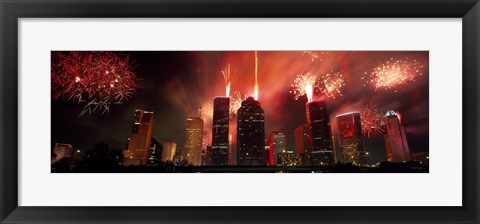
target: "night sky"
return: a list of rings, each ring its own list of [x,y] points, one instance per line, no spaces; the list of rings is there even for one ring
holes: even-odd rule
[[[338,142],[335,116],[349,111],[358,111],[366,104],[375,105],[384,112],[391,109],[402,113],[402,122],[406,128],[411,152],[428,152],[429,148],[429,79],[428,52],[403,51],[399,52],[387,51],[323,52],[313,52],[321,57],[316,59],[302,51],[258,51],[258,71],[259,101],[265,112],[266,139],[271,131],[287,131],[287,149],[294,150],[294,129],[306,122],[305,109],[306,97],[301,97],[295,100],[291,85],[297,75],[308,72],[320,75],[332,72],[340,72],[346,84],[341,89],[342,96],[326,99],[330,115],[332,131]],[[203,105],[212,104],[214,96],[225,96],[225,84],[221,72],[230,62],[231,70],[231,98],[238,91],[243,95],[253,96],[255,79],[254,72],[255,59],[253,51],[235,51],[155,52],[121,52],[129,55],[136,65],[135,71],[140,87],[132,99],[121,104],[112,105],[109,112],[102,115],[98,112],[78,117],[84,106],[62,99],[52,101],[52,149],[54,143],[70,143],[76,149],[88,150],[95,142],[105,141],[115,148],[124,149],[134,121],[134,109],[140,109],[155,112],[154,119],[153,137],[160,142],[168,140],[176,142],[178,148],[184,148],[186,117],[191,116],[198,116],[198,109]],[[370,74],[374,68],[385,61],[398,60],[415,60],[423,65],[421,75],[410,81],[391,89],[376,89],[366,82],[365,73]],[[365,138],[366,148],[372,154],[372,163],[386,160],[385,146],[382,137]],[[211,121],[205,121],[205,134],[210,137]],[[325,99],[321,94],[314,94],[314,99]],[[230,134],[236,135],[236,127],[230,127]],[[340,148],[336,142],[337,155]]]

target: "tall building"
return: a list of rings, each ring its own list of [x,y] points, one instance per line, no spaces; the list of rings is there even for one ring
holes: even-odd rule
[[[309,132],[309,127],[307,124],[303,124],[301,125],[295,129],[294,133],[295,145],[295,153],[301,155],[302,155],[303,161],[302,165],[311,165],[311,160],[310,156],[312,149],[312,147],[309,135],[310,131]]]
[[[185,147],[183,157],[185,159],[190,163],[195,166],[199,166],[201,163],[201,154],[203,142],[203,135],[202,137],[203,127],[204,123],[202,119],[197,117],[189,117],[186,122],[185,143]]]
[[[264,110],[260,107],[260,103],[249,96],[242,104],[237,113],[237,165],[242,166],[266,166],[265,145],[265,131]]]
[[[201,162],[202,166],[211,166],[212,164],[212,149],[211,145],[207,145],[204,151],[202,151],[202,158]]]
[[[163,145],[162,156],[162,161],[173,161],[174,157],[175,156],[177,151],[176,146],[177,146],[175,142],[167,141],[165,141]]]
[[[217,166],[223,166],[228,165],[229,136],[229,115],[230,97],[215,97],[214,100],[213,122],[212,139],[212,165]]]
[[[172,160],[174,164],[179,165],[177,164],[182,164],[184,162],[184,158],[182,152],[185,150],[178,148],[176,148],[173,158],[173,160]]]
[[[269,154],[268,159],[269,165],[273,166],[279,164],[278,159],[280,154],[285,153],[286,153],[286,139],[285,132],[271,132],[269,138]]]
[[[359,112],[350,112],[352,113],[347,113],[336,116],[338,132],[340,147],[342,151],[342,159],[344,163],[362,164],[363,165],[367,163],[363,137],[361,129],[361,120]]]
[[[330,120],[329,115],[327,110],[326,101],[314,101],[306,104],[307,123],[309,127],[310,135],[312,144],[311,161],[311,165],[317,166],[320,165],[331,165],[335,163],[334,159],[334,155],[332,145],[332,138],[330,124]]]
[[[229,165],[235,166],[237,163],[237,149],[236,151],[237,145],[232,141],[230,141],[229,158]]]
[[[54,149],[53,151],[56,156],[53,156],[56,158],[52,158],[51,163],[53,163],[62,159],[63,158],[69,158],[70,162],[73,162],[75,153],[73,148],[71,144],[59,143],[55,143]]]
[[[152,136],[153,124],[153,112],[145,111],[136,109],[135,112],[135,120],[127,145],[125,152],[124,150],[125,164],[128,165],[146,165],[149,152],[150,144]]]
[[[147,166],[157,166],[161,163],[162,159],[162,155],[163,147],[156,139],[152,137],[150,142],[149,153],[147,159]]]
[[[410,151],[405,132],[405,127],[401,124],[399,119],[397,115],[393,110],[388,110],[385,116],[386,130],[385,141],[388,161],[395,162],[402,162],[411,160],[411,156]]]

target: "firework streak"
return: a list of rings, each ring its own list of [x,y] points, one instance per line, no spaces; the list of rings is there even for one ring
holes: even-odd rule
[[[109,111],[111,104],[119,104],[132,98],[134,94],[139,87],[134,70],[133,62],[130,62],[128,55],[122,55],[110,52],[52,52],[52,69],[51,73],[52,93],[53,100],[63,99],[85,105],[79,116],[81,116],[87,112],[92,113],[98,109],[103,114]]]

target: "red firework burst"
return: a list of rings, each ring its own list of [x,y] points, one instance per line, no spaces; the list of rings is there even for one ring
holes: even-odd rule
[[[423,75],[423,66],[421,63],[414,59],[413,60],[408,58],[403,59],[399,59],[389,58],[391,59],[378,65],[378,66],[374,68],[371,74],[365,73],[366,77],[365,76],[361,79],[366,79],[367,83],[373,86],[375,90],[379,89],[383,89],[387,90],[392,89],[396,91],[396,87],[404,86],[411,82],[415,82],[417,77]]]
[[[93,52],[73,51],[71,52],[52,52],[51,76],[52,90],[52,98],[55,100],[62,99],[85,104],[82,111],[79,116],[81,116],[87,112],[92,113],[98,109],[103,114],[109,111],[111,104],[119,104],[130,99],[139,87],[133,64],[130,60],[128,55],[115,53],[106,51],[102,52]]]
[[[333,98],[334,99],[339,96],[343,96],[341,91],[345,84],[344,78],[340,72],[331,72],[321,76],[319,80],[318,88],[320,92],[329,98]]]
[[[382,136],[386,131],[385,125],[384,116],[383,112],[375,106],[367,105],[362,108],[360,112],[361,119],[361,126],[363,135],[366,135],[368,138]]]

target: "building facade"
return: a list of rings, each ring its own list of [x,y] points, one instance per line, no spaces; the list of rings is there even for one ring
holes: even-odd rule
[[[162,158],[163,147],[156,139],[152,137],[150,142],[149,153],[147,159],[147,166],[157,166],[161,164]]]
[[[213,116],[212,127],[213,125],[212,134],[212,166],[223,166],[228,165],[229,137],[229,133],[230,97],[215,97],[214,100]]]
[[[361,126],[361,118],[359,112],[352,112],[336,116],[337,123],[338,137],[342,154],[342,162],[347,163],[366,165],[367,163],[367,155],[365,151],[363,138]]]
[[[386,130],[385,141],[386,145],[387,157],[388,161],[392,162],[396,162],[398,163],[411,160],[411,156],[409,147],[406,135],[405,128],[400,122],[400,120],[394,110],[389,110],[385,116]]]
[[[276,165],[283,166],[302,166],[303,164],[303,154],[299,154],[291,152],[285,152],[287,153],[282,153],[278,155],[278,164]]]
[[[204,151],[202,151],[202,158],[201,162],[202,166],[211,166],[212,164],[212,149],[211,145],[207,145]]]
[[[187,119],[186,123],[185,142],[185,147],[183,155],[183,158],[193,165],[198,167],[201,163],[201,154],[203,142],[203,127],[204,123],[202,119],[197,117],[191,117]]]
[[[146,165],[149,152],[150,144],[152,136],[154,112],[140,110],[136,109],[135,112],[135,120],[126,148],[124,151],[125,165]]]
[[[268,159],[269,165],[273,166],[279,164],[278,159],[280,154],[285,153],[286,153],[286,139],[285,132],[280,132],[276,131],[278,132],[271,132],[269,138],[269,152]]]
[[[242,166],[263,166],[267,165],[265,151],[265,130],[264,111],[261,107],[259,102],[250,97],[248,97],[242,104],[237,113],[237,165]]]
[[[309,135],[310,131],[309,132],[309,127],[307,124],[303,124],[301,125],[295,129],[294,133],[295,153],[298,154],[302,155],[303,160],[302,165],[311,165],[311,159],[310,155],[312,150],[311,139]]]
[[[306,104],[307,123],[309,127],[310,134],[312,145],[312,151],[310,155],[311,159],[311,165],[315,166],[324,165],[333,165],[335,162],[334,154],[332,144],[332,139],[330,123],[330,119],[325,101],[314,101]]]

